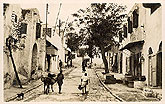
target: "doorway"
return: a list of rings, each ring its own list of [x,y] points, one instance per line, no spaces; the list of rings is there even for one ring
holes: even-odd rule
[[[32,58],[31,61],[32,59],[31,64],[31,77],[33,73],[37,70],[38,66],[38,60],[37,55],[38,57],[37,49],[37,45],[36,42],[33,46],[32,54]]]

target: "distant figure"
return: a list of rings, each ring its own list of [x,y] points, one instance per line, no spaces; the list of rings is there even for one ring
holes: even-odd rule
[[[87,65],[86,66],[86,62],[87,61],[83,60],[82,65],[82,71],[86,71],[85,68]]]
[[[62,62],[63,61],[59,60],[59,65],[61,71],[62,69]]]
[[[57,81],[59,88],[59,94],[61,94],[61,88],[63,83],[64,75],[62,74],[62,70],[60,70],[60,72],[57,76]]]

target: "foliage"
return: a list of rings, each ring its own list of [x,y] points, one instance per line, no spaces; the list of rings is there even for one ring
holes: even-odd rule
[[[117,38],[119,34],[119,31],[123,31],[122,30],[121,24],[123,23],[125,15],[121,13],[124,12],[126,7],[116,4],[112,3],[108,4],[104,3],[93,3],[92,5],[84,10],[80,9],[78,12],[73,14],[73,15],[75,18],[74,22],[78,25],[76,26],[82,29],[79,30],[79,34],[82,35],[86,34],[85,35],[83,40],[86,44],[87,40],[92,41],[90,40],[94,41],[91,43],[99,48],[101,44],[105,49],[108,49],[110,45],[111,46],[118,43],[119,42],[114,39]]]
[[[93,53],[97,53],[95,48],[93,47],[99,47],[99,48],[101,51],[102,57],[105,67],[106,71],[108,68],[108,64],[105,56],[105,52],[111,49],[111,47],[119,43],[117,40],[117,39],[122,31],[122,26],[121,26],[124,21],[124,19],[126,15],[122,13],[125,11],[126,7],[126,6],[119,5],[114,3],[92,3],[89,7],[84,10],[82,9],[78,10],[77,12],[73,14],[73,17],[75,17],[74,21],[71,23],[75,25],[69,26],[72,27],[75,33],[73,34],[78,34],[79,39],[80,38],[78,42],[79,42],[78,45],[84,45],[88,44],[90,47],[88,50],[88,52],[92,58],[92,56]],[[73,35],[72,38],[73,36],[76,41],[76,39]],[[76,45],[74,44],[70,43],[73,45]]]
[[[23,20],[24,19],[20,18],[17,23],[14,21],[12,21],[11,30],[11,34],[9,34],[9,35],[6,39],[6,46],[8,47],[10,44],[11,49],[15,50],[14,51],[18,49],[21,50],[24,48],[25,48],[25,46],[23,40],[24,38],[25,40],[26,36],[22,34],[21,33],[22,26],[21,25]]]

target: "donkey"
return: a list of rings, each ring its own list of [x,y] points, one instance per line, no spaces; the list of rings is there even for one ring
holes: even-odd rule
[[[53,88],[53,84],[57,82],[57,80],[53,78],[47,77],[41,77],[41,80],[44,84],[44,93],[48,94],[49,92],[49,85],[51,85],[52,92],[54,92]],[[46,89],[45,90],[45,88],[46,88]]]

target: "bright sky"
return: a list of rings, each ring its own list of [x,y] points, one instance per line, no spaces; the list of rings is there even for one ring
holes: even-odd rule
[[[75,2],[70,3],[66,2],[68,3],[62,3],[60,12],[59,17],[62,21],[66,21],[69,16],[69,20],[68,20],[69,22],[72,18],[71,14],[75,13],[77,11],[81,8],[81,9],[85,8],[84,9],[90,5],[90,3],[79,3],[77,2],[73,3]],[[54,26],[55,24],[58,12],[59,11],[60,3],[48,3],[49,7],[48,10],[49,8],[48,12],[49,11],[48,19],[48,23],[50,26]],[[30,4],[25,3],[20,5],[22,6],[20,7],[25,8],[36,8],[38,9],[40,13],[41,21],[43,21],[44,24],[45,22],[46,18],[45,20],[46,14],[45,16],[46,8],[46,3],[36,3]],[[127,10],[129,11],[132,7],[134,3],[131,3],[127,4],[122,4],[127,6]]]

